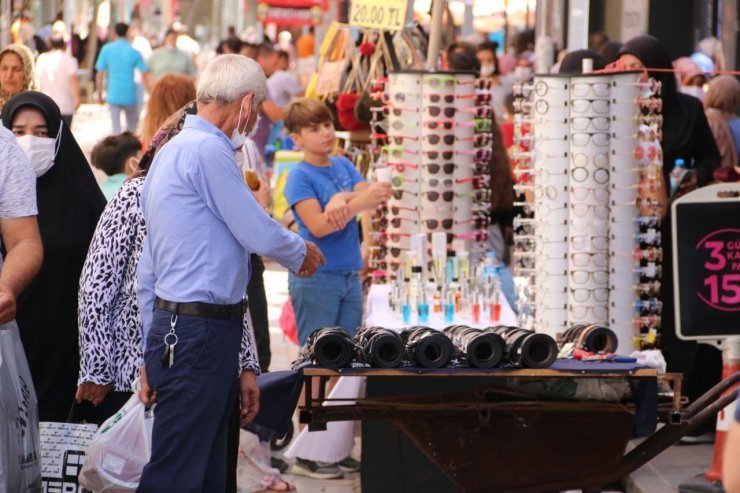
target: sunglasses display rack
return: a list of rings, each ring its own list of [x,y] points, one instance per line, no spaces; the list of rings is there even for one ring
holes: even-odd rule
[[[419,234],[426,234],[431,245],[431,233],[445,232],[448,252],[453,249],[453,241],[462,242],[473,255],[485,249],[490,204],[489,167],[492,122],[489,87],[471,73],[403,71],[390,73],[385,87],[384,106],[375,114],[384,116],[386,121],[375,124],[385,128],[385,135],[375,135],[379,152],[375,167],[376,179],[391,182],[392,198],[377,210],[373,223],[382,258],[378,263],[385,268],[376,270],[376,280],[407,261],[412,248],[412,238]],[[410,259],[419,263],[424,259]]]
[[[517,274],[528,276],[532,281],[534,324],[538,331],[555,335],[571,325],[587,323],[610,325],[616,332],[624,350],[632,346],[638,328],[641,336],[657,333],[660,321],[659,282],[661,253],[659,228],[660,204],[656,203],[662,157],[659,146],[661,117],[655,114],[660,108],[659,85],[653,81],[641,82],[635,72],[578,76],[536,76],[533,83],[516,86],[518,116],[517,141],[529,142],[531,151],[514,153],[517,183],[527,217],[515,220],[515,257]],[[521,131],[527,123],[532,127],[528,134]]]
[[[534,156],[532,142],[532,110],[533,93],[525,88],[525,84],[517,83],[513,88],[515,114],[514,115],[514,145],[508,150],[515,182],[514,189],[516,196],[515,205],[520,213],[514,220],[513,272],[518,278],[529,279],[530,283],[518,283],[519,325],[529,329],[534,329],[534,272],[536,240],[534,218]]]

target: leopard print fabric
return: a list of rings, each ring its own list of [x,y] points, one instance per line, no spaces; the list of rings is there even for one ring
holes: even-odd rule
[[[132,391],[131,383],[138,375],[142,360],[141,341],[141,324],[136,295],[137,268],[146,231],[144,219],[140,206],[141,190],[145,181],[143,177],[127,181],[108,204],[99,221],[84,265],[80,281],[78,322],[79,326],[80,368],[78,383],[88,382],[104,385],[112,383],[115,391]],[[239,359],[240,371],[248,369],[259,373],[253,334],[245,316]]]

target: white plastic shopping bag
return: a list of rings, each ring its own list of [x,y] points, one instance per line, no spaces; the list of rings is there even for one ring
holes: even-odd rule
[[[0,325],[0,493],[33,493],[41,491],[40,450],[38,412],[38,403],[21,340],[17,324],[14,321]]]
[[[135,392],[126,404],[114,415],[103,423],[95,435],[87,451],[86,459],[79,476],[79,485],[96,492],[117,493],[133,493],[137,487],[144,467],[150,460],[153,418],[151,410],[147,410]]]

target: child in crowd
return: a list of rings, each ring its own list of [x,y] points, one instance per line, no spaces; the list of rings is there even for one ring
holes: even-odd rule
[[[107,180],[99,185],[108,202],[131,174],[138,168],[138,156],[142,149],[139,139],[130,132],[125,132],[119,135],[109,136],[96,144],[91,153],[91,161],[93,166],[104,172],[107,176]]]
[[[320,101],[300,99],[289,106],[285,113],[284,122],[294,141],[303,149],[304,159],[291,170],[284,193],[295,214],[301,236],[316,243],[325,255],[327,263],[314,276],[307,278],[290,277],[289,288],[295,311],[300,344],[304,345],[311,331],[324,327],[340,326],[353,334],[361,323],[362,297],[359,273],[363,266],[360,247],[359,230],[354,218],[360,212],[373,209],[391,196],[390,184],[384,183],[367,184],[347,158],[330,155],[335,145],[335,131],[331,113]]]
[[[291,274],[289,278],[289,292],[293,304],[300,344],[304,346],[309,335],[318,328],[340,326],[353,335],[362,322],[362,296],[360,272],[363,267],[358,225],[354,219],[359,212],[372,210],[391,196],[390,183],[366,183],[349,160],[343,157],[331,156],[335,146],[335,130],[331,113],[321,102],[308,99],[298,99],[285,110],[284,123],[295,143],[303,149],[304,159],[290,171],[284,193],[293,212],[302,237],[317,244],[326,258],[326,263],[311,278],[300,278]],[[294,473],[322,479],[341,477],[342,473],[336,465],[326,465],[297,457]]]

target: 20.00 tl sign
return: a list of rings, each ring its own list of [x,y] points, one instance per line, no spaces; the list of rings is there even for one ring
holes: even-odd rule
[[[391,31],[397,31],[402,30],[405,21],[408,4],[408,0],[352,0],[349,21],[351,25],[368,28]]]

